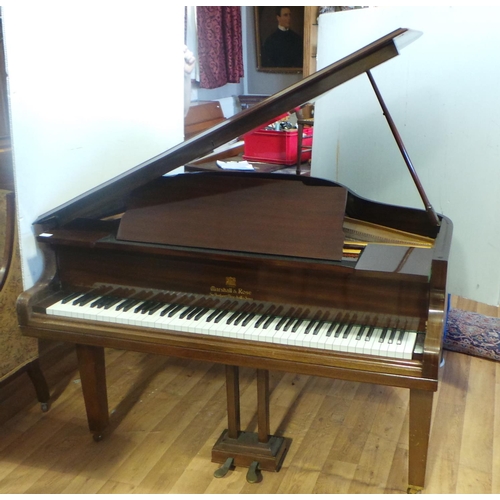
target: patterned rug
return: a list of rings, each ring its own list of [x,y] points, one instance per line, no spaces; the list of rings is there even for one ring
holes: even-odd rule
[[[472,312],[451,308],[448,313],[447,324],[447,330],[444,342],[444,348],[449,350],[495,360],[500,360],[500,318],[491,317]]]

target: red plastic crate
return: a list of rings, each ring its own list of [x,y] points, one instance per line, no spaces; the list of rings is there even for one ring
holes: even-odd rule
[[[250,161],[256,161],[266,163],[289,165],[293,165],[297,163],[297,130],[284,131],[262,130],[256,130],[244,135],[244,152],[243,159]],[[313,128],[304,128],[303,148],[312,148],[312,142]],[[302,162],[307,161],[312,157],[310,149],[302,152]]]

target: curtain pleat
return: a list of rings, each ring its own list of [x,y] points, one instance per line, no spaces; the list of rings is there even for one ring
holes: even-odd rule
[[[197,8],[198,42],[198,51],[200,74],[200,87],[210,89],[220,87],[228,83],[238,83],[243,75],[242,37],[241,22],[241,7],[215,6],[202,6]]]

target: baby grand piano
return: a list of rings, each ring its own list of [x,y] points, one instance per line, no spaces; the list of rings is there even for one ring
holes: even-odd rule
[[[108,422],[104,351],[106,347],[183,357],[226,365],[228,427],[213,447],[212,461],[224,465],[215,473],[222,477],[230,466],[250,467],[247,479],[253,482],[259,469],[277,471],[282,464],[290,439],[270,434],[268,373],[273,370],[408,388],[410,393],[409,451],[409,491],[419,491],[424,484],[433,395],[437,389],[446,306],[446,273],[453,225],[445,216],[437,215],[429,204],[369,70],[398,54],[398,44],[414,32],[399,29],[220,124],[43,215],[36,220],[37,238],[46,256],[43,277],[18,298],[18,317],[25,335],[75,343],[89,427],[96,441],[100,440]],[[337,183],[311,177],[235,172],[205,172],[166,176],[162,175],[208,153],[223,144],[363,73],[368,74],[425,204],[423,210],[386,205],[364,199]],[[258,399],[258,432],[244,432],[240,427],[238,366],[256,368]]]

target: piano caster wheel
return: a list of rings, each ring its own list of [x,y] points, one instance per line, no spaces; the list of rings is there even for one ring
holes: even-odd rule
[[[101,441],[103,439],[103,435],[101,434],[93,434],[93,439],[96,443]]]
[[[47,412],[49,408],[49,404],[47,403],[41,403],[41,409],[43,413]]]
[[[407,494],[419,494],[421,493],[423,488],[422,487],[409,485],[407,489]]]
[[[255,461],[253,461],[250,466],[246,477],[247,482],[252,484],[260,482],[262,479],[262,475],[259,468],[259,462]]]
[[[233,467],[234,459],[229,457],[230,458],[227,458],[224,464],[214,472],[214,477],[219,478],[221,478],[225,476],[229,470]]]

